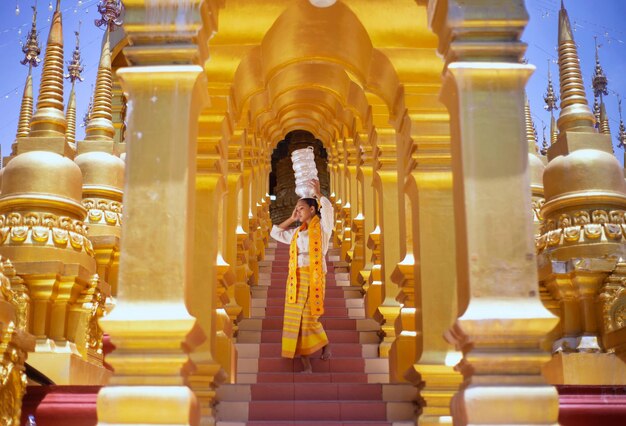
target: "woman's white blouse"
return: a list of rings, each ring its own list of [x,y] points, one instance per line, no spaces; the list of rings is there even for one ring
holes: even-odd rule
[[[322,248],[324,257],[323,268],[324,272],[327,272],[326,260],[326,256],[329,246],[329,242],[333,227],[334,217],[334,213],[332,203],[326,197],[322,196],[319,200],[321,205],[321,216],[320,221],[322,233]],[[298,267],[308,266],[310,261],[308,252],[309,248],[309,244],[308,229],[298,233],[297,245],[298,251]],[[270,233],[271,237],[277,241],[286,244],[290,244],[293,236],[298,228],[290,228],[284,230],[274,224]]]

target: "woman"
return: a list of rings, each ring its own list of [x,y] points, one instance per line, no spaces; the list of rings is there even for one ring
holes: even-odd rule
[[[321,359],[326,360],[331,356],[328,339],[319,318],[323,313],[323,303],[325,291],[325,275],[327,271],[325,259],[333,226],[333,208],[331,202],[321,194],[319,181],[313,180],[311,184],[316,198],[303,198],[298,201],[291,216],[281,224],[272,228],[271,235],[277,241],[290,245],[289,272],[286,289],[282,342],[282,357],[293,358],[297,355],[302,357],[303,372],[308,373],[312,372],[309,356],[322,348]],[[302,224],[299,228],[289,228],[296,220]]]

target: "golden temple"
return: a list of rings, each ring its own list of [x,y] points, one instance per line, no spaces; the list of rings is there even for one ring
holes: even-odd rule
[[[23,51],[29,68],[12,152],[3,161],[0,191],[0,350],[2,354],[0,416],[2,425],[394,425],[617,425],[626,423],[626,189],[624,169],[615,156],[604,100],[607,82],[597,54],[593,84],[597,107],[589,106],[573,32],[565,5],[559,10],[557,86],[550,80],[545,99],[553,120],[541,151],[524,87],[535,68],[524,61],[526,44],[520,40],[529,18],[525,1],[401,0],[99,0],[104,39],[83,140],[77,140],[75,82],[83,79],[79,37],[64,75],[61,0],[56,0],[43,58],[34,21]],[[287,252],[269,238],[270,227],[289,216],[297,199],[290,152],[313,146],[322,188],[335,207],[325,322],[335,354],[329,362],[314,363],[312,375],[299,374],[295,364],[274,355]],[[35,97],[31,70],[42,63],[40,91]],[[69,103],[64,105],[64,77],[72,83]],[[618,140],[626,143],[626,129],[620,121]]]

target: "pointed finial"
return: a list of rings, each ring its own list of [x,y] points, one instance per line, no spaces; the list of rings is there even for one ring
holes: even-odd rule
[[[72,82],[72,86],[77,80],[83,82],[84,80],[81,75],[81,74],[84,69],[81,58],[81,54],[79,46],[80,40],[80,26],[83,21],[79,21],[79,30],[74,32],[76,39],[76,45],[72,56],[72,60],[67,62],[67,66],[68,72],[64,77]]]
[[[86,127],[88,123],[91,116],[91,113],[93,109],[93,100],[94,84],[92,84],[91,87],[90,93],[91,93],[87,109],[83,115],[81,127]]]
[[[16,139],[17,139],[29,136],[31,118],[33,114],[33,106],[34,102],[33,97],[33,89],[32,76],[29,70],[24,89],[18,122],[18,127],[16,135]]]
[[[37,103],[37,110],[31,119],[31,136],[64,136],[67,125],[64,112],[63,85],[63,47],[62,18],[60,10],[60,0],[57,0],[57,7],[52,17],[42,72],[40,88]]]
[[[557,142],[559,131],[557,125],[556,120],[553,115],[551,118],[550,129],[550,137],[551,145]]]
[[[622,97],[618,96],[618,108],[620,121],[619,128],[618,137],[617,135],[618,141],[618,146],[626,151],[626,125],[625,127],[622,117],[621,98]]]
[[[548,83],[547,90],[543,97],[545,104],[544,109],[552,113],[555,110],[559,110],[558,103],[559,98],[555,93],[551,77],[550,64],[550,60],[548,60]]]
[[[594,92],[594,96],[602,98],[603,95],[608,95],[608,91],[607,88],[608,84],[608,80],[601,66],[599,58],[598,50],[599,46],[597,42],[597,36],[594,36],[595,48],[595,66],[594,73],[592,79],[592,85]]]
[[[610,129],[608,117],[607,115],[604,101],[603,100],[600,104],[600,114],[599,129],[600,133],[604,134],[609,135],[611,134]]]
[[[542,133],[543,137],[542,142],[542,147],[540,151],[541,154],[545,156],[547,154],[548,148],[548,144],[546,136],[546,125],[542,120]]]
[[[594,97],[593,113],[596,119],[596,128],[600,127],[599,126],[600,120],[600,105],[597,97]]]
[[[588,105],[583,83],[578,54],[576,45],[574,41],[570,22],[567,11],[562,2],[559,14],[559,39],[558,48],[560,83],[561,109],[557,124],[560,132],[571,129],[594,131],[595,118]]]
[[[73,84],[72,86],[66,112],[67,129],[66,132],[66,140],[70,146],[70,147],[75,148],[76,128],[76,102],[75,89]]]
[[[41,48],[39,43],[37,30],[36,27],[36,21],[37,11],[35,6],[32,7],[33,12],[32,23],[31,29],[28,34],[25,42],[22,47],[22,51],[25,55],[23,60],[19,62],[24,65],[29,64],[29,68],[37,67],[41,61],[41,58],[38,57],[41,52]]]
[[[86,140],[113,140],[115,133],[115,129],[112,122],[112,81],[111,60],[109,36],[108,28],[105,32],[105,39],[103,44],[96,82],[94,94],[93,108],[86,128]]]
[[[524,109],[525,115],[525,120],[526,138],[527,140],[529,153],[537,153],[537,143],[535,127],[532,119],[530,107],[528,98],[529,97],[525,96],[525,105]]]
[[[101,14],[101,19],[94,20],[96,27],[104,27],[112,32],[123,24],[120,18],[123,10],[123,6],[120,0],[100,0],[97,7],[99,13]]]

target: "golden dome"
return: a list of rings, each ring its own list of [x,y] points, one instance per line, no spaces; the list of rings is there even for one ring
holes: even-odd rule
[[[33,207],[40,203],[62,209],[71,211],[80,215],[85,213],[81,206],[82,190],[82,174],[77,165],[69,159],[58,154],[46,151],[31,151],[19,155],[13,158],[4,169],[1,189],[0,204],[8,203],[13,206],[21,205],[20,199],[24,198],[29,207]]]
[[[610,153],[595,149],[579,149],[565,156],[558,156],[549,162],[544,173],[544,190],[546,202],[574,193],[583,194],[587,192],[603,193],[610,196],[626,197],[626,182],[623,178],[622,168],[616,158]]]
[[[124,182],[124,174],[125,162],[118,157],[109,153],[97,151],[93,151],[80,154],[74,160],[82,172],[83,176],[83,186],[85,190],[96,189],[100,189],[117,193],[121,196]]]

